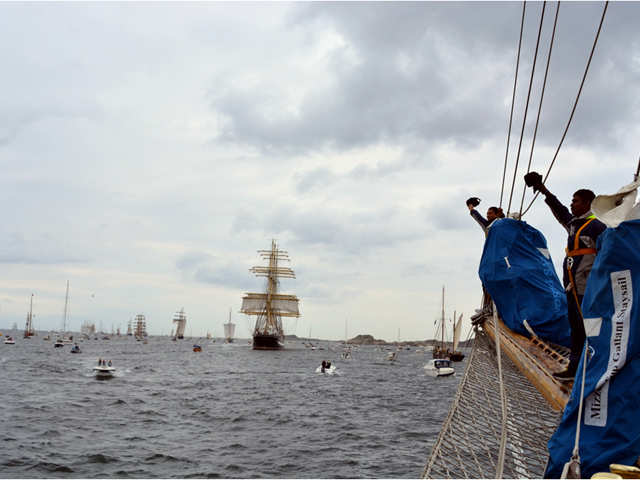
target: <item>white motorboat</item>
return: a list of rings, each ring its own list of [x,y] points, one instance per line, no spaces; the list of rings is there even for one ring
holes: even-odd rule
[[[112,366],[110,364],[106,365],[105,364],[101,364],[93,368],[96,379],[108,379],[113,377],[115,373],[116,369]]]
[[[396,360],[397,358],[397,352],[393,351],[394,352],[389,352],[387,355],[386,360],[392,362]]]
[[[337,367],[333,364],[329,363],[329,366],[323,365],[319,366],[315,371],[316,373],[323,374],[331,375],[338,374]]]
[[[15,340],[11,336],[7,336],[4,341],[5,345],[6,344],[14,345],[15,344]]]
[[[448,359],[431,359],[428,363],[423,366],[424,370],[427,375],[436,376],[448,376],[454,374],[455,372],[454,368],[451,365],[451,361]]]

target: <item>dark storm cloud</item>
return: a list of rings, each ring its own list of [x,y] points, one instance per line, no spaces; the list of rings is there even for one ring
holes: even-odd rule
[[[346,41],[346,47],[332,51],[329,75],[335,76],[335,82],[304,97],[295,113],[289,113],[279,95],[266,85],[250,90],[235,88],[229,82],[213,101],[213,107],[227,119],[219,138],[264,149],[291,152],[326,147],[340,149],[356,148],[383,142],[407,145],[418,142],[428,145],[443,141],[471,148],[489,137],[505,137],[514,71],[522,3],[336,3],[298,4],[289,19],[292,28],[333,29]],[[634,40],[640,8],[636,3],[611,3],[579,108],[580,114],[570,132],[570,140],[581,143],[596,142],[608,144],[617,140],[620,128],[637,120],[637,101],[639,90],[638,42]],[[538,141],[539,145],[557,145],[575,97],[602,10],[602,3],[570,3],[561,6]],[[528,3],[514,131],[518,136],[542,4]],[[535,89],[531,99],[527,135],[531,134],[556,4],[548,4],[538,62]]]

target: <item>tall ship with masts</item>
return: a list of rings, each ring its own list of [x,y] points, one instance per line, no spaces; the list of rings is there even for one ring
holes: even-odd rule
[[[179,339],[184,339],[184,333],[186,326],[187,318],[183,308],[175,314],[173,318],[173,321],[176,325],[175,335],[174,333],[173,338],[174,340]]]
[[[33,308],[33,294],[32,292],[30,299],[30,307],[29,311],[27,315],[25,329],[24,334],[24,338],[28,338],[35,335],[35,331],[33,325],[33,316],[32,312]]]
[[[258,316],[256,322],[253,333],[253,349],[270,350],[282,349],[284,345],[284,334],[282,322],[282,317],[300,317],[298,305],[299,299],[294,295],[278,293],[279,278],[295,278],[294,271],[288,267],[280,266],[281,262],[290,261],[287,251],[279,250],[275,240],[272,239],[271,250],[258,250],[260,257],[268,261],[268,266],[254,266],[249,270],[257,276],[266,278],[266,291],[262,293],[246,293],[243,299],[241,312],[250,315]]]
[[[146,325],[146,319],[143,314],[139,314],[135,316],[134,325],[134,334],[137,340],[140,340],[147,336]]]
[[[234,339],[235,331],[235,324],[231,322],[231,308],[229,311],[229,318],[228,322],[223,324],[224,330],[225,342],[228,343],[232,343]]]

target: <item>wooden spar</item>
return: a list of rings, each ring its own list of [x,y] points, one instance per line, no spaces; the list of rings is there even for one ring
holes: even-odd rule
[[[500,342],[501,348],[518,369],[544,397],[552,408],[557,411],[562,411],[568,402],[570,391],[569,385],[564,384],[553,378],[549,368],[556,363],[556,370],[561,370],[563,364],[558,361],[544,360],[532,352],[532,348],[526,348],[532,346],[532,341],[523,336],[513,332],[506,327],[502,321],[498,319],[498,323],[500,331]],[[493,320],[489,318],[484,321],[483,329],[495,344],[496,341]]]

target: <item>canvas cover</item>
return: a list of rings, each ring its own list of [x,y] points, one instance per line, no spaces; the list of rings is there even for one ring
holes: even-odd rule
[[[547,246],[546,240],[542,233],[525,222],[507,218],[494,221],[490,228],[485,243],[479,269],[479,275],[485,288],[491,296],[503,321],[512,331],[526,336],[530,336],[524,325],[525,319],[537,336],[553,343],[570,347],[570,327],[568,322],[566,296],[564,289],[555,271]]]
[[[640,454],[640,358],[640,313],[636,298],[640,300],[640,220],[629,220],[605,231],[598,237],[598,253],[588,281],[582,305],[589,355],[586,367],[583,413],[581,421],[579,450],[582,478],[590,478],[594,472],[608,471],[611,463],[633,464]],[[560,424],[548,443],[550,457],[545,478],[559,478],[565,463],[570,459],[575,441],[584,357],[583,353],[569,402],[566,407]]]

